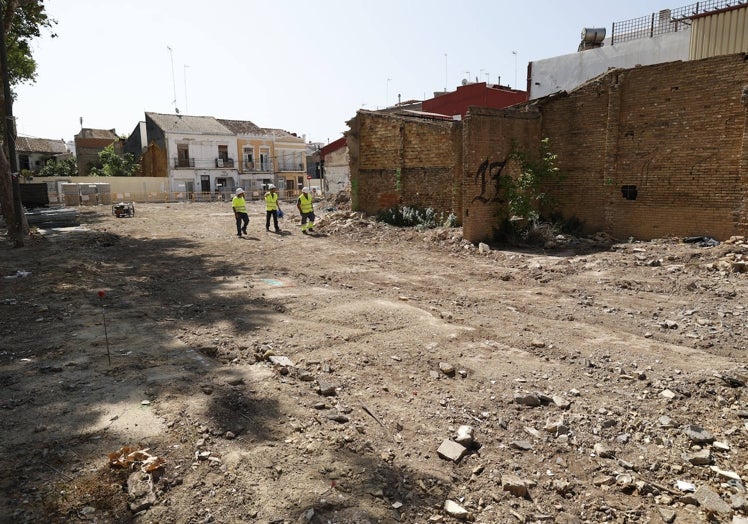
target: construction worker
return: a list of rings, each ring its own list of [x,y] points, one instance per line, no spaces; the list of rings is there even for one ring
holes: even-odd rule
[[[280,208],[278,201],[278,195],[276,186],[272,184],[269,184],[268,189],[264,196],[266,207],[266,231],[270,231],[270,219],[272,215],[276,234],[281,232],[278,223],[278,212]]]
[[[301,230],[304,235],[314,231],[313,229],[315,217],[313,206],[313,197],[311,196],[307,187],[303,187],[302,191],[297,200],[297,208],[301,215]]]
[[[244,195],[245,191],[241,188],[237,188],[234,196],[232,200],[232,206],[236,222],[237,236],[241,238],[243,234],[247,235],[247,228],[249,221]]]

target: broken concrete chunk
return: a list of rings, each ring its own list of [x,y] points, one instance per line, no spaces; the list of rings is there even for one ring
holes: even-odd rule
[[[685,434],[691,439],[693,443],[697,444],[710,443],[714,441],[714,438],[711,432],[697,425],[688,425],[684,430]]]
[[[510,442],[510,446],[512,447],[519,450],[526,451],[532,450],[533,448],[532,444],[528,441],[524,440],[518,440]]]
[[[724,515],[732,513],[731,507],[715,492],[706,486],[700,486],[694,494],[694,497],[702,508],[709,511]]]
[[[541,401],[538,395],[532,394],[518,394],[514,396],[514,402],[517,404],[534,407],[541,406]]]
[[[716,466],[710,466],[711,470],[715,472],[719,476],[725,479],[738,481],[742,480],[740,476],[736,473],[732,471],[722,469]]]
[[[439,368],[442,373],[450,377],[454,376],[456,371],[453,365],[450,364],[446,362],[440,362],[439,364]]]
[[[333,383],[322,377],[317,378],[318,387],[318,391],[321,395],[326,396],[336,396],[336,384]]]
[[[711,451],[708,449],[703,449],[703,450],[693,453],[687,455],[687,460],[693,465],[701,466],[702,465],[710,465],[712,460],[711,455]]]
[[[270,363],[277,366],[286,367],[294,367],[294,364],[288,357],[271,355],[269,358]]]
[[[463,425],[458,428],[456,438],[455,436],[454,441],[467,448],[471,447],[474,441],[474,427],[467,425]]]
[[[501,481],[503,491],[507,491],[517,497],[526,498],[528,495],[528,491],[527,486],[524,480],[517,476],[512,474],[502,474]]]
[[[665,389],[659,394],[663,397],[669,400],[675,399],[676,395],[673,391],[672,391],[668,389]]]
[[[437,453],[441,458],[455,462],[458,462],[467,452],[467,448],[460,444],[446,438],[438,448]]]
[[[455,502],[451,500],[447,499],[444,504],[444,511],[449,515],[459,520],[468,520],[470,513],[464,508]]]
[[[328,419],[339,423],[345,423],[349,422],[350,418],[345,415],[341,413],[332,413],[327,416]]]
[[[596,443],[594,446],[594,452],[598,457],[603,458],[614,458],[615,454],[615,451],[604,443]]]

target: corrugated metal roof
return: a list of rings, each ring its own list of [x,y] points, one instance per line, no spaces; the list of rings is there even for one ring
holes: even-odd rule
[[[16,137],[16,152],[31,153],[63,154],[67,152],[67,148],[63,140],[46,139],[26,137]]]
[[[211,116],[196,116],[172,114],[165,114],[146,112],[146,116],[152,120],[156,125],[166,132],[189,134],[233,135],[235,134],[215,118]]]

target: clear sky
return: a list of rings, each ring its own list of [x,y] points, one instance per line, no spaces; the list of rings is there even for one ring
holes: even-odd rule
[[[454,90],[465,77],[524,89],[527,62],[576,52],[583,27],[605,27],[610,36],[611,24],[689,3],[660,4],[647,0],[286,0],[45,0],[48,15],[58,21],[55,39],[45,35],[32,45],[39,72],[36,83],[17,86],[14,108],[19,134],[42,138],[71,140],[82,127],[109,129],[128,136],[147,112],[174,113],[176,107],[181,113],[251,121],[260,127],[279,128],[305,136],[307,141],[327,143],[340,137],[358,109],[378,109],[405,100],[431,98],[434,91]]]

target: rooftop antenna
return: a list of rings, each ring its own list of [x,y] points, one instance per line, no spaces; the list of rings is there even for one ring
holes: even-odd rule
[[[178,114],[179,112],[177,107],[176,106],[176,93],[175,80],[174,69],[173,54],[172,47],[168,45],[167,44],[167,49],[169,50],[171,62],[171,67],[173,86],[173,94],[174,98],[172,102],[175,108],[176,113]]]
[[[444,52],[445,66],[445,86],[444,90],[445,94],[447,92],[448,78],[448,68],[447,64],[448,54]],[[424,98],[425,100],[425,95]]]

